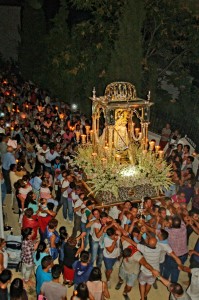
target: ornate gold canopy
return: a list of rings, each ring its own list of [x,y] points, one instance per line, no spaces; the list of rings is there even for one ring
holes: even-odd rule
[[[104,96],[97,97],[95,89],[93,89],[92,105],[93,135],[93,142],[96,147],[108,146],[110,149],[114,149],[116,154],[121,153],[129,149],[132,142],[140,142],[145,150],[148,142],[148,129],[150,114],[150,107],[153,103],[150,100],[150,92],[146,100],[137,97],[136,89],[133,84],[126,82],[113,82],[106,87]],[[104,125],[100,124],[100,119],[104,118]]]

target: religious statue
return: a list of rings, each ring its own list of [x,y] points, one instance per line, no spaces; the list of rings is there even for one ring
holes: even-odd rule
[[[129,142],[127,128],[128,116],[128,112],[122,109],[116,109],[115,114],[115,118],[114,135],[114,146],[116,151],[125,151],[128,147]]]

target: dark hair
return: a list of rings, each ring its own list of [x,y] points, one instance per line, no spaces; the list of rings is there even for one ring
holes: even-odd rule
[[[130,257],[132,254],[132,249],[130,248],[125,248],[123,251],[123,257],[126,258]]]
[[[108,228],[106,232],[109,237],[115,234],[115,229],[113,227],[109,227],[111,228]]]
[[[69,185],[70,188],[72,189],[76,189],[76,184],[73,182],[72,181]]]
[[[180,217],[176,216],[175,215],[172,219],[172,227],[177,229],[178,228],[182,227],[181,226],[181,221]]]
[[[32,208],[27,208],[25,211],[25,216],[28,218],[32,217],[32,216],[34,212]]]
[[[127,202],[128,203],[131,205],[132,208],[132,204],[130,200],[126,200],[124,203],[124,206]]]
[[[52,259],[51,255],[46,255],[48,256],[43,257],[41,261],[42,270],[43,269],[44,269],[48,267],[50,264],[51,266],[52,261],[53,263],[53,257]]]
[[[12,272],[8,269],[4,269],[0,274],[0,282],[2,282],[4,284],[11,279],[12,276]]]
[[[190,151],[190,146],[188,145],[184,145],[184,149],[185,147],[189,150],[187,151]]]
[[[61,226],[59,229],[59,233],[61,234],[62,233],[67,233],[67,230],[65,226]]]
[[[30,236],[32,233],[32,228],[28,227],[23,229],[22,229],[21,233],[24,241],[25,240],[29,237],[27,236]]]
[[[38,245],[36,252],[36,260],[38,261],[40,258],[40,253],[44,252],[46,248],[46,243],[41,241],[40,242]]]
[[[151,197],[147,196],[144,197],[144,202],[148,202],[146,201],[151,200]]]
[[[19,278],[15,278],[12,282],[10,288],[10,300],[23,300],[27,299],[26,291],[24,289],[23,284],[23,280]]]
[[[33,191],[32,191],[28,192],[28,193],[26,197],[25,201],[27,204],[28,206],[29,203],[36,204],[38,203],[34,200],[33,199],[33,195],[34,195]]]
[[[140,231],[138,227],[134,227],[132,231],[132,233],[138,233],[139,235]]]
[[[100,214],[100,218],[108,217],[108,214],[105,212],[101,212]]]
[[[96,267],[93,267],[93,268],[90,274],[89,281],[96,281],[100,280],[100,282],[102,278],[102,274],[100,268]]]
[[[94,204],[92,201],[93,200],[88,200],[86,204],[86,207],[90,206]]]
[[[55,205],[53,204],[55,203],[48,202],[47,205],[48,210],[53,211]]]
[[[85,250],[81,252],[80,257],[81,262],[86,263],[90,260],[89,259],[90,256],[88,251]]]
[[[172,294],[175,294],[179,296],[183,295],[184,291],[182,287],[179,283],[171,283],[169,288]]]
[[[194,161],[194,157],[190,156],[186,157],[189,158],[192,163]]]
[[[58,279],[60,276],[62,272],[62,268],[59,264],[55,264],[52,268],[51,272],[52,274],[53,279]]]
[[[77,297],[81,300],[87,300],[89,297],[89,293],[88,288],[86,284],[87,283],[80,283],[77,287],[76,291],[77,293]]]
[[[160,229],[163,240],[166,240],[168,238],[169,234],[166,230],[162,229],[161,230]]]
[[[12,171],[16,168],[16,164],[11,164],[10,167],[10,171]]]
[[[166,209],[165,207],[164,207],[159,207],[158,213],[160,213],[167,210]]]
[[[92,214],[96,211],[100,212],[99,209],[95,208],[93,209],[92,210]]]
[[[48,224],[50,230],[51,229],[55,229],[57,227],[58,223],[57,219],[51,219]]]

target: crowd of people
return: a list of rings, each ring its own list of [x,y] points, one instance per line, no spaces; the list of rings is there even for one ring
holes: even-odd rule
[[[78,147],[77,135],[85,133],[85,125],[91,125],[91,120],[77,111],[73,112],[69,105],[50,98],[46,91],[40,90],[33,83],[20,81],[18,77],[10,72],[1,76],[0,91],[0,123],[1,187],[2,203],[4,207],[6,195],[10,194],[9,199],[12,203],[13,214],[17,214],[22,236],[21,268],[22,278],[12,279],[12,273],[8,268],[9,258],[6,249],[6,240],[0,238],[0,300],[23,300],[28,299],[27,287],[36,281],[36,294],[38,299],[57,300],[67,300],[67,288],[75,289],[71,300],[98,300],[110,298],[111,276],[115,264],[119,262],[118,281],[114,286],[117,291],[123,286],[123,296],[126,300],[130,299],[129,293],[138,280],[141,300],[146,300],[152,286],[157,290],[157,279],[167,287],[170,294],[170,299],[193,300],[199,299],[199,238],[194,249],[188,250],[190,236],[194,232],[199,235],[199,194],[198,175],[193,172],[193,157],[190,152],[189,145],[178,144],[176,148],[167,153],[165,158],[172,167],[172,184],[169,190],[165,190],[165,198],[153,200],[146,195],[143,209],[140,213],[139,204],[128,201],[117,206],[104,209],[98,208],[95,199],[87,196],[87,192],[82,184],[83,171],[75,163]],[[189,288],[185,290],[178,281],[180,270],[190,274]],[[61,209],[64,221],[60,224],[57,214]],[[102,280],[102,266],[105,266],[105,276],[106,280]],[[67,228],[69,223],[73,225],[72,233]],[[190,260],[189,267],[183,266],[188,259]]]

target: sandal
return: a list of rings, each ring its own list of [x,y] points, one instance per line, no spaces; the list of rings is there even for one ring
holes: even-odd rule
[[[116,284],[115,289],[118,290],[121,288],[121,287],[123,283],[123,281],[120,282],[120,281]]]

